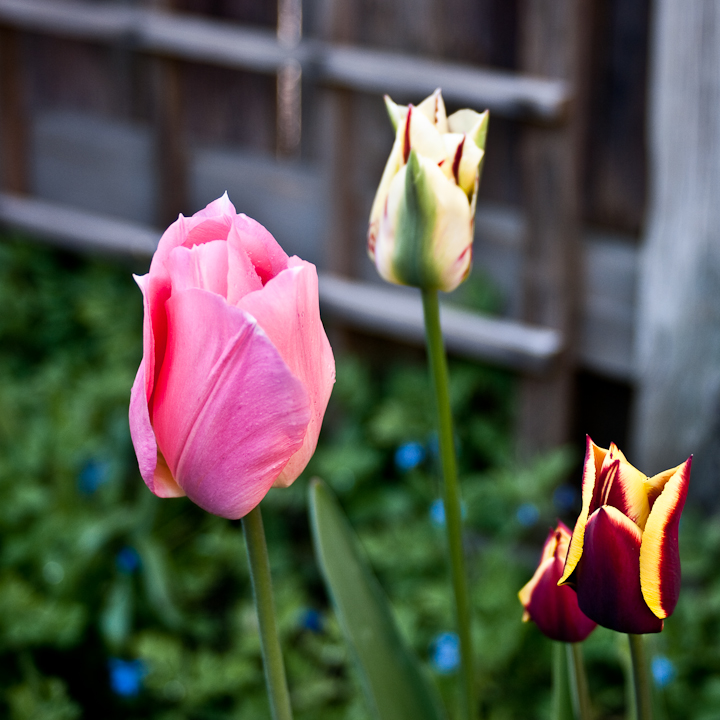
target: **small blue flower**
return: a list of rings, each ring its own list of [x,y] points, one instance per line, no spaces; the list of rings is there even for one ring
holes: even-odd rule
[[[445,523],[445,513],[443,500],[438,498],[431,504],[429,512],[431,523],[437,527],[444,527]]]
[[[540,514],[538,509],[533,503],[524,503],[517,509],[516,516],[518,522],[524,527],[532,527],[537,523]]]
[[[443,499],[439,498],[431,503],[429,511],[430,520],[433,525],[440,528],[445,526],[445,514]],[[461,517],[464,521],[467,515],[467,505],[463,500],[461,503]]]
[[[125,574],[132,574],[140,566],[140,558],[134,547],[126,546],[121,549],[117,554],[115,559],[116,565],[119,571]]]
[[[134,697],[138,695],[140,691],[143,679],[148,671],[145,663],[141,660],[126,661],[118,658],[109,658],[108,662],[110,675],[110,683],[112,691],[116,694],[123,697]]]
[[[77,483],[78,489],[82,494],[91,495],[102,485],[108,481],[109,477],[109,463],[103,461],[91,460],[84,465],[79,474]]]
[[[418,442],[408,442],[399,446],[396,451],[394,459],[397,469],[401,472],[407,472],[419,466],[424,460],[426,455],[426,451],[423,445]]]
[[[449,674],[454,672],[458,668],[460,660],[459,641],[457,634],[450,632],[445,632],[438,635],[433,641],[430,648],[431,659],[431,663],[436,671],[441,674]]]
[[[662,688],[670,684],[674,679],[676,675],[676,670],[673,662],[666,657],[662,656],[657,656],[652,659],[651,666],[651,670],[656,686]]]
[[[299,623],[302,628],[315,633],[321,633],[323,630],[323,622],[322,615],[317,610],[310,608],[304,610],[301,614]]]
[[[579,498],[579,492],[574,486],[567,484],[563,484],[556,488],[553,494],[553,503],[556,509],[560,512],[567,512],[572,510],[577,506]]]

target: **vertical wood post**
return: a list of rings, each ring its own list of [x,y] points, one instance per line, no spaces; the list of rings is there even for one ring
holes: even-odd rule
[[[324,121],[323,134],[328,144],[324,158],[329,171],[329,184],[331,194],[325,269],[335,273],[351,276],[355,274],[353,259],[356,255],[354,230],[358,221],[355,194],[352,180],[354,171],[353,158],[355,144],[353,134],[353,92],[345,89],[333,89],[326,92],[323,115]],[[324,19],[324,34],[326,39],[342,43],[351,43],[354,38],[354,10],[352,0],[327,0]]]
[[[278,158],[298,158],[301,150],[302,110],[302,70],[300,64],[295,60],[290,59],[284,63],[277,73],[277,105],[276,154]],[[302,37],[302,0],[278,0],[277,36],[281,45],[289,50],[297,46]]]
[[[638,396],[634,419],[634,455],[643,472],[652,474],[682,462],[691,452],[696,454],[693,470],[693,486],[698,490],[706,479],[708,495],[717,504],[717,474],[720,469],[720,8],[714,0],[656,0],[651,44],[650,129],[651,184],[648,223],[641,257],[639,310],[637,325]]]
[[[151,59],[152,67],[153,119],[155,134],[155,148],[157,176],[157,203],[156,218],[159,225],[164,227],[176,220],[180,212],[190,214],[199,208],[189,208],[189,163],[187,143],[184,135],[181,66],[178,61],[170,58],[157,57]],[[173,0],[149,0],[149,6],[157,10],[170,11],[173,7]]]
[[[25,193],[29,191],[28,115],[25,104],[22,81],[22,64],[20,54],[20,35],[18,31],[7,27],[0,27],[0,155],[2,162],[2,189],[9,192]]]
[[[560,127],[527,126],[523,131],[522,156],[524,206],[528,228],[524,247],[523,314],[526,321],[556,328],[563,331],[567,350],[552,372],[541,378],[525,377],[521,382],[518,432],[521,452],[527,456],[561,444],[569,439],[573,386],[574,348],[578,293],[577,280],[579,273],[580,185],[579,155],[582,123],[580,113],[585,29],[588,14],[587,0],[525,0],[521,4],[521,69],[532,74],[565,79],[571,84],[574,99],[569,120]]]

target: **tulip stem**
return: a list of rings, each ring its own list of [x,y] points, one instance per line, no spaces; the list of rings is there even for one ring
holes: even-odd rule
[[[636,713],[636,720],[652,720],[652,714],[651,693],[643,635],[635,634],[628,634],[630,645],[632,672]]]
[[[281,648],[277,630],[268,553],[260,507],[258,506],[241,519],[246,543],[252,586],[259,626],[263,661],[267,688],[273,720],[292,720],[292,713]]]
[[[439,450],[444,479],[444,508],[455,599],[456,619],[460,644],[461,671],[464,685],[465,716],[470,720],[475,717],[476,707],[471,636],[470,607],[463,551],[461,509],[452,419],[449,396],[447,363],[440,322],[438,295],[436,290],[422,289],[427,349],[435,393],[438,424]]]
[[[590,720],[591,715],[589,695],[587,677],[584,664],[581,643],[566,643],[567,659],[569,671],[570,687],[574,714],[577,720]]]

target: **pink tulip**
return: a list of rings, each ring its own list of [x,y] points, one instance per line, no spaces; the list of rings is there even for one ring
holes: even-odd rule
[[[151,491],[160,497],[186,496],[210,513],[234,519],[244,516],[258,504],[272,486],[287,487],[299,476],[314,452],[335,376],[333,354],[319,317],[317,273],[314,265],[286,254],[266,229],[243,214],[238,215],[226,194],[190,218],[181,217],[164,232],[147,275],[135,278],[144,296],[144,352],[131,394],[130,429],[142,476]]]

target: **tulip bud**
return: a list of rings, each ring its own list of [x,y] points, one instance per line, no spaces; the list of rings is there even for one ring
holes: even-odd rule
[[[579,608],[576,593],[569,587],[558,587],[557,583],[562,574],[571,535],[565,523],[559,522],[555,530],[551,530],[545,542],[539,565],[533,577],[519,592],[519,599],[524,608],[523,621],[532,620],[545,635],[554,640],[571,643],[583,641],[596,626],[595,622],[587,617]]]
[[[163,234],[147,274],[136,279],[143,293],[145,306],[143,356],[131,393],[129,421],[141,475],[152,492],[161,497],[186,496],[211,513],[234,519],[243,517],[260,502],[272,486],[287,487],[300,475],[314,452],[335,376],[334,357],[320,320],[316,267],[296,257],[288,257],[267,230],[244,214],[238,214],[226,195],[189,218],[181,217]]]
[[[576,589],[580,608],[591,618],[600,624],[616,631],[635,634],[661,632],[664,619],[672,614],[679,596],[681,575],[678,542],[678,526],[686,497],[690,475],[691,458],[676,467],[649,478],[628,463],[621,451],[613,444],[606,450],[595,445],[588,436],[582,487],[583,506],[572,536],[560,585],[568,584]]]
[[[397,105],[386,96],[386,107],[396,132],[395,141],[372,206],[368,235],[368,251],[381,276],[389,282],[449,292],[465,280],[470,270],[476,201],[489,117],[487,110],[481,114],[465,108],[447,117],[441,94],[438,90],[416,107]]]

